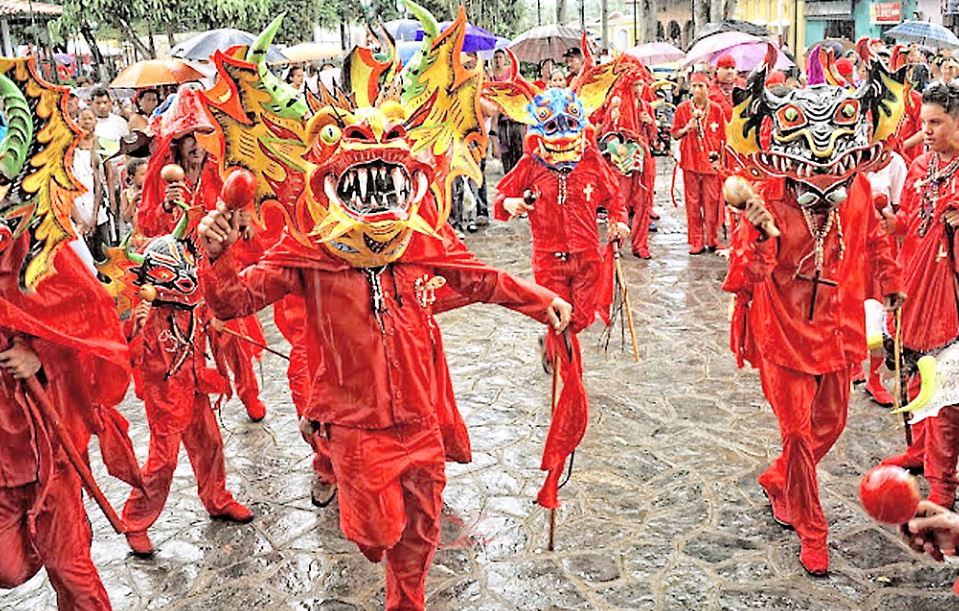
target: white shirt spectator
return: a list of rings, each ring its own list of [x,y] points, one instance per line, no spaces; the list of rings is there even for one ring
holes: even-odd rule
[[[112,113],[104,118],[98,118],[95,133],[98,138],[115,142],[119,142],[122,137],[129,134],[128,122],[118,115]]]
[[[91,151],[77,147],[74,151],[73,168],[74,175],[87,191],[75,199],[74,205],[77,213],[83,223],[89,225],[93,217],[94,203],[94,189],[95,185],[93,165],[91,159]],[[96,226],[102,225],[107,222],[108,218],[105,206],[101,205],[97,213]]]
[[[872,189],[873,195],[886,195],[889,203],[894,209],[898,209],[908,170],[905,161],[898,153],[892,152],[890,162],[881,170],[866,174]]]

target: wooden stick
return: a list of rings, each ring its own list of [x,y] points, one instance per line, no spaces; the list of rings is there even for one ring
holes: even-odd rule
[[[560,394],[560,367],[561,361],[558,350],[553,359],[552,399],[551,414],[554,413],[558,405]],[[548,551],[555,551],[556,510],[556,509],[550,509],[548,545]]]
[[[634,362],[639,362],[640,358],[639,354],[638,343],[629,298],[628,287],[626,283],[621,263],[621,253],[618,242],[614,242],[614,260],[615,272],[621,288],[624,307],[633,349]]]
[[[895,379],[893,401],[894,399],[894,409],[897,410],[901,408],[904,398],[904,393],[908,391],[908,385],[903,385],[902,374],[902,365],[901,361],[902,349],[901,305],[895,311],[894,359],[895,363],[894,371]],[[907,448],[912,445],[911,418],[911,414],[903,411],[902,415],[905,437]]]
[[[290,362],[290,357],[262,343],[257,341],[250,337],[224,326],[222,331],[258,347]]]
[[[120,534],[128,532],[128,527],[116,512],[100,488],[86,463],[74,446],[57,412],[45,390],[34,375],[24,380],[26,389],[36,405],[48,428],[58,440],[60,446],[64,451],[69,461],[79,477],[83,486],[103,512],[115,531]]]

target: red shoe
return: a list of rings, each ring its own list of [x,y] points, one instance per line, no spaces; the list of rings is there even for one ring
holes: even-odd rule
[[[922,475],[924,470],[923,458],[915,456],[907,450],[905,453],[898,455],[885,458],[879,463],[882,465],[888,465],[900,467],[915,475]]]
[[[254,516],[253,512],[243,505],[236,501],[233,501],[220,512],[216,514],[211,514],[211,518],[218,520],[229,521],[239,523],[248,523],[253,520]]]
[[[266,414],[266,407],[257,395],[247,400],[243,401],[250,420],[254,422],[258,422],[264,419]]]
[[[788,530],[793,529],[786,507],[785,500],[778,495],[772,493],[763,486],[763,492],[769,503],[773,520],[780,526]]]
[[[825,542],[806,542],[801,542],[800,562],[809,575],[819,577],[828,575],[829,561],[828,549]]]
[[[134,555],[141,558],[149,558],[153,556],[155,552],[154,546],[148,536],[146,531],[138,531],[134,532],[127,532],[125,535],[128,544]]]
[[[651,254],[649,250],[643,250],[639,251],[633,251],[633,255],[638,258],[647,260],[651,259]]]
[[[891,407],[894,403],[894,398],[885,388],[881,382],[878,374],[874,374],[869,379],[865,387],[866,392],[870,394],[874,402],[883,407]]]
[[[701,247],[697,249],[691,249],[688,254],[691,255],[698,255],[702,254],[707,250],[703,247]]]

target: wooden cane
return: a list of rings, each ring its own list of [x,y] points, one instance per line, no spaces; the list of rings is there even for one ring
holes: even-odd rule
[[[624,308],[633,350],[634,362],[639,362],[640,359],[637,338],[631,308],[628,289],[621,263],[621,252],[618,241],[613,242],[614,250],[614,268],[619,283],[623,301],[623,308]]]
[[[115,531],[120,535],[129,531],[126,524],[118,515],[100,488],[86,463],[74,446],[65,427],[45,390],[34,375],[24,380],[25,387],[39,411],[48,428],[58,440],[72,466],[79,477],[84,488],[100,508]]]
[[[907,390],[907,386],[903,384],[902,375],[902,365],[901,361],[902,349],[902,341],[901,306],[896,308],[894,317],[896,326],[894,340],[894,373],[895,377],[893,402],[894,400],[894,410],[899,410],[903,404],[904,394]],[[903,411],[902,415],[905,437],[907,448],[912,445],[911,418],[911,414]]]
[[[551,414],[554,414],[559,402],[560,390],[560,366],[561,362],[558,349],[553,359],[552,396]],[[549,523],[548,550],[555,551],[556,510],[555,508],[550,510]]]
[[[223,332],[238,338],[273,354],[290,362],[290,357],[250,337],[224,326],[222,329]]]

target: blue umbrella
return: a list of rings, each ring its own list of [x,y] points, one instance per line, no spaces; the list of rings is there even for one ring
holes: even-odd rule
[[[939,48],[959,48],[959,38],[951,31],[940,25],[928,22],[918,21],[905,21],[885,32],[884,36],[899,40],[919,43],[927,46]]]
[[[383,24],[384,27],[397,42],[402,41],[414,41],[422,39],[422,34],[421,25],[419,21],[411,19],[396,19]],[[418,32],[420,37],[417,38]]]
[[[495,35],[477,26],[467,23],[463,51],[466,52],[474,52],[494,49],[496,47],[497,39]],[[440,32],[445,31],[452,24],[451,20],[440,24]],[[416,40],[422,40],[424,36],[424,32],[421,27],[417,33]]]

